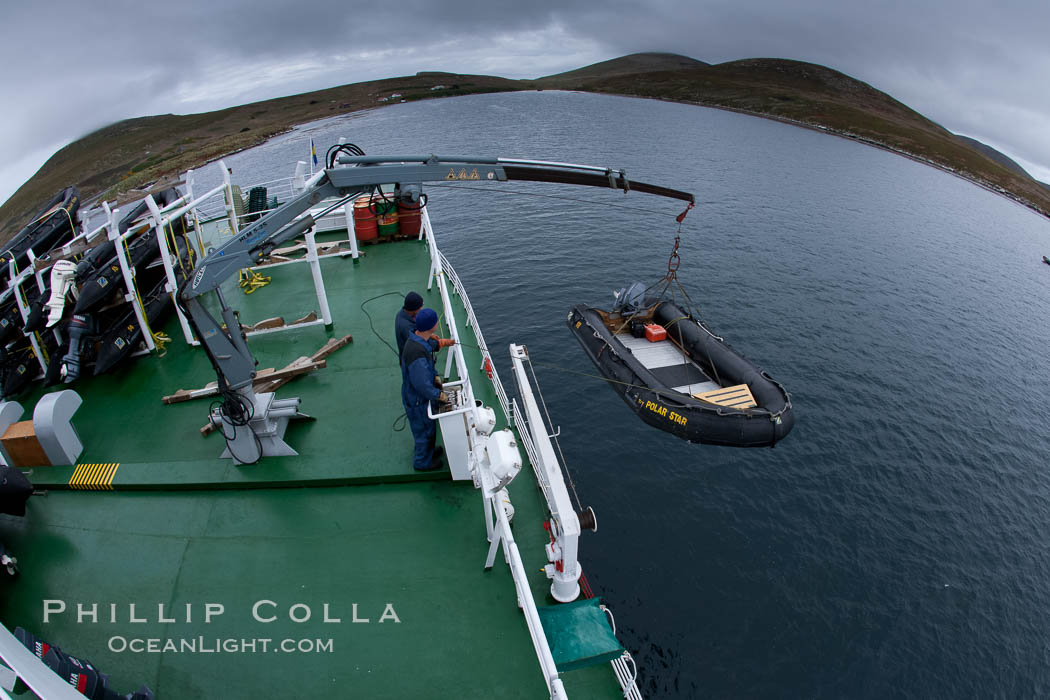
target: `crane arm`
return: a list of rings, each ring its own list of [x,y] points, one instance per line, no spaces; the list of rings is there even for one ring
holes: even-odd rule
[[[336,164],[349,167],[328,168],[307,190],[240,231],[239,235],[203,258],[178,293],[179,302],[218,374],[220,386],[235,390],[249,386],[255,375],[255,364],[234,311],[227,306],[221,295],[220,285],[240,270],[257,264],[279,245],[309,230],[316,222],[311,215],[299,216],[327,199],[336,198],[343,200],[370,192],[377,186],[394,183],[402,200],[418,202],[424,182],[476,181],[480,182],[533,181],[633,190],[693,202],[693,194],[640,182],[629,181],[624,171],[576,164],[488,157],[419,155],[395,156],[355,156],[339,155]],[[213,290],[219,294],[222,322],[216,320],[201,303],[200,295]]]

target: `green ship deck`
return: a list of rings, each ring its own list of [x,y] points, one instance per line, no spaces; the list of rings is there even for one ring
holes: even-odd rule
[[[72,467],[36,467],[28,475],[45,494],[31,497],[25,518],[0,517],[0,539],[19,559],[20,577],[1,582],[0,618],[11,631],[18,625],[111,675],[110,687],[127,694],[144,682],[161,698],[355,697],[376,698],[478,697],[535,698],[548,696],[508,567],[500,554],[493,569],[483,570],[487,547],[481,493],[469,482],[452,482],[447,471],[419,475],[411,470],[412,434],[393,428],[402,412],[398,360],[371,330],[362,302],[380,334],[392,342],[393,318],[405,292],[417,289],[435,309],[442,305],[437,290],[425,292],[429,255],[422,241],[367,246],[359,263],[332,257],[321,262],[335,325],[330,331],[321,326],[249,338],[260,367],[279,367],[316,350],[328,339],[352,333],[354,341],[328,358],[326,368],[292,381],[277,394],[302,397],[302,410],[317,419],[292,423],[285,439],[301,454],[239,467],[221,458],[222,436],[201,437],[210,399],[162,406],[162,395],[202,386],[215,376],[202,350],[186,346],[174,319],[166,329],[172,340],[164,357],[144,356],[105,376],[81,381],[73,387],[85,400],[73,421],[85,447],[79,464],[118,464],[107,490],[71,490]],[[546,509],[528,465],[509,488],[516,511],[514,531],[538,606],[554,604],[543,572]],[[288,265],[268,271],[274,281],[248,297],[232,285],[226,292],[246,323],[277,315],[296,319],[315,303],[307,265]],[[608,664],[561,674],[570,697],[623,697]],[[476,395],[503,418],[477,349],[465,350]],[[463,305],[453,296],[460,337],[472,339]],[[28,415],[40,394],[22,400]],[[45,601],[65,611],[45,616]]]

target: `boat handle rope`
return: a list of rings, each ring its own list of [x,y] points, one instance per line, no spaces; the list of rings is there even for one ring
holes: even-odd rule
[[[132,282],[132,291],[142,315],[142,320],[145,327],[141,329],[144,335],[148,332],[152,338],[159,357],[164,357],[167,351],[166,346],[172,340],[169,336],[163,332],[154,332],[146,316],[146,309],[138,287],[137,277],[133,274],[131,278]],[[123,238],[122,242],[129,267],[131,263],[131,256],[129,247],[127,242],[127,238]]]
[[[709,350],[705,346],[705,353],[707,357],[709,365],[714,373],[716,382],[720,385],[722,384],[718,371],[711,358]],[[680,350],[688,355],[688,351],[684,347],[684,343],[680,327],[678,329],[679,337],[677,343],[672,335],[667,336],[678,346]],[[664,326],[669,330],[671,325],[677,325],[681,321],[691,318],[687,315],[674,319]]]
[[[594,374],[571,369],[558,365],[539,362],[530,359],[531,365],[598,380],[608,383],[622,386],[628,389],[636,389],[651,392],[663,400],[681,407],[690,407],[690,404],[682,403],[677,397],[669,395],[664,391],[647,386],[635,384]],[[706,410],[712,410],[719,415],[739,415],[743,414],[749,416],[759,413],[769,414],[768,410],[761,407],[744,411],[737,409],[725,412],[720,405],[707,402],[703,402],[702,408]],[[460,346],[481,350],[479,346],[460,341]]]

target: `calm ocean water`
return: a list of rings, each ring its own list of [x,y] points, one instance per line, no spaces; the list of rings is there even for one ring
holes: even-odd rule
[[[1050,361],[1050,270],[1039,258],[1050,251],[1050,221],[947,174],[841,139],[756,118],[684,105],[593,95],[545,92],[481,96],[408,104],[310,125],[225,161],[236,171],[284,177],[314,136],[320,153],[342,135],[372,154],[425,152],[529,157],[627,168],[629,177],[696,192],[698,202],[682,229],[682,279],[713,329],[787,386],[798,416],[794,432],[772,451],[692,446],[643,425],[601,381],[544,367],[537,370],[578,490],[597,512],[600,530],[580,543],[587,576],[616,612],[621,638],[638,660],[644,694],[651,698],[732,697],[894,698],[1032,697],[1050,694],[1050,443]],[[506,382],[510,380],[506,343],[526,343],[535,361],[579,372],[593,371],[564,324],[571,303],[608,303],[613,290],[635,279],[653,280],[663,275],[680,203],[636,194],[511,184],[502,190],[578,198],[588,202],[432,188],[429,205],[442,247],[464,280]]]

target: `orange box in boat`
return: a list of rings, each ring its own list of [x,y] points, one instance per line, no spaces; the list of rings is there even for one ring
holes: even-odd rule
[[[666,339],[666,331],[664,327],[658,324],[645,324],[645,336],[649,342],[658,342]]]

